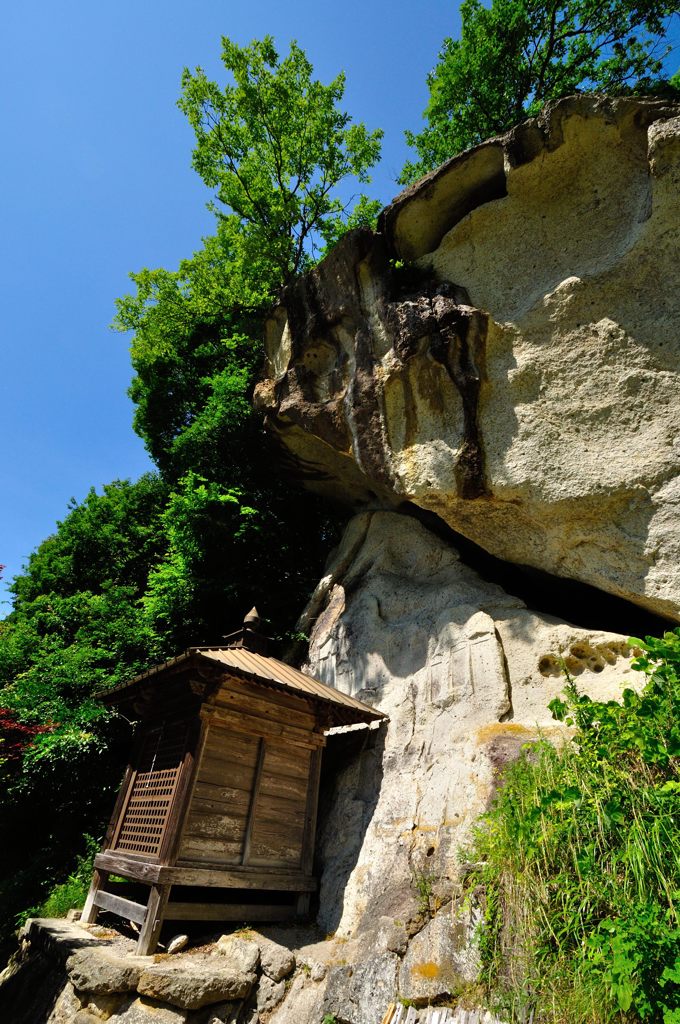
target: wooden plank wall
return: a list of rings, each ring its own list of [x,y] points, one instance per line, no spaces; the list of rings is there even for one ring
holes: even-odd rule
[[[237,733],[211,722],[209,728],[178,856],[178,863],[235,865],[241,863],[242,854],[258,751],[258,738]]]
[[[299,867],[301,863],[308,786],[311,749],[291,746],[285,747],[267,743],[265,754],[258,801],[255,811],[248,862],[254,866]]]
[[[239,865],[261,868],[300,869],[302,864],[306,822],[309,812],[308,795],[313,754],[325,741],[318,729],[316,717],[307,701],[285,694],[266,690],[232,678],[224,683],[203,713],[209,716],[208,732],[177,861],[178,866]],[[318,782],[312,772],[314,787]]]

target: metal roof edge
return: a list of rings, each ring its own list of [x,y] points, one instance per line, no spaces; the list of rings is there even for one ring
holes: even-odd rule
[[[342,691],[336,689],[271,656],[257,654],[256,658],[280,667],[287,672],[298,674],[303,677],[311,689],[299,689],[294,683],[266,676],[242,666],[229,665],[219,657],[211,656],[209,651],[225,653],[231,650],[240,650],[213,645],[211,646],[191,647],[174,657],[147,669],[127,681],[109,689],[97,691],[93,696],[105,702],[145,681],[179,665],[190,662],[192,658],[197,658],[260,684],[284,692],[294,693],[301,698],[320,703],[332,704],[336,707],[344,709],[347,714],[355,713],[370,716],[372,721],[390,721],[385,713]]]

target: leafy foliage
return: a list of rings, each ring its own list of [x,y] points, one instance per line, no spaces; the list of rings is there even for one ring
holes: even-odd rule
[[[38,735],[47,731],[50,727],[46,725],[30,725],[20,722],[9,709],[0,707],[0,772],[6,778],[21,769],[24,757]]]
[[[242,48],[223,38],[222,60],[231,79],[221,88],[200,70],[184,72],[181,105],[196,133],[194,165],[216,196],[217,233],[176,272],[145,270],[132,276],[138,291],[119,300],[115,327],[133,331],[132,359],[136,374],[130,392],[136,404],[135,426],[174,492],[163,518],[169,543],[166,561],[155,569],[144,605],[148,622],[165,643],[218,637],[254,601],[282,629],[287,629],[318,572],[335,528],[327,510],[282,475],[251,398],[261,363],[264,321],[281,287],[308,264],[325,241],[337,239],[350,221],[362,222],[375,212],[363,196],[352,213],[334,191],[347,175],[367,181],[369,167],[378,157],[381,132],[370,133],[338,108],[345,87],[342,75],[326,87],[314,79],[310,62],[294,43],[288,56],[280,60],[270,37]]]
[[[245,243],[261,257],[265,252],[277,269],[281,283],[286,283],[309,264],[309,259],[319,247],[319,240],[335,234],[350,209],[333,190],[348,175],[367,183],[369,170],[379,157],[382,131],[368,132],[363,124],[352,125],[350,116],[338,108],[344,92],[344,75],[340,74],[327,87],[312,78],[313,68],[303,51],[293,41],[288,56],[281,60],[270,35],[243,48],[224,37],[222,41],[222,62],[234,80],[221,89],[200,70],[183,72],[183,95],[179,102],[197,136],[193,165],[220,204],[238,216],[243,227]]]
[[[86,726],[102,712],[88,700],[93,690],[118,682],[147,662],[153,638],[140,619],[138,603],[146,587],[149,571],[167,547],[160,518],[168,490],[158,476],[146,475],[135,484],[116,482],[106,486],[100,496],[92,489],[81,504],[72,503],[68,515],[30,558],[26,571],[10,586],[15,598],[14,611],[0,625],[0,684],[3,688],[3,703],[17,714],[21,721]],[[50,734],[53,743],[59,730]]]
[[[100,842],[91,836],[84,835],[85,853],[77,856],[74,869],[65,882],[58,883],[51,889],[42,903],[22,912],[18,917],[18,921],[21,925],[30,917],[41,917],[54,918],[65,917],[71,908],[82,908],[88,893],[94,865],[94,859],[100,848]]]
[[[677,811],[680,785],[680,629],[659,639],[633,640],[644,652],[633,665],[648,676],[641,693],[626,689],[622,703],[594,701],[578,692],[570,680],[564,698],[551,702],[553,716],[574,728],[572,740],[559,751],[544,740],[528,748],[521,760],[507,771],[493,806],[476,833],[472,856],[480,863],[472,882],[484,885],[486,907],[481,942],[484,977],[491,993],[516,1020],[533,1011],[541,1020],[565,1022],[652,1021],[673,1024],[680,1013],[680,923],[676,906],[680,889],[680,818]]]
[[[0,680],[4,708],[0,718],[0,780],[4,797],[0,803],[0,832],[13,838],[0,849],[0,938],[10,930],[16,914],[29,903],[33,903],[72,865],[86,829],[99,826],[109,811],[120,773],[121,749],[130,739],[129,724],[112,718],[93,696],[96,690],[121,681],[147,664],[158,641],[142,614],[141,602],[151,568],[159,561],[167,545],[161,518],[168,490],[158,476],[146,475],[135,484],[116,482],[105,487],[101,495],[92,490],[81,504],[73,502],[66,517],[32,555],[25,572],[12,583],[15,609],[0,625]]]
[[[407,142],[416,148],[418,159],[405,165],[400,180],[409,183],[458,153],[509,128],[538,111],[545,102],[579,91],[592,90],[614,94],[658,91],[665,88],[661,79],[662,63],[671,48],[663,43],[668,18],[679,11],[677,0],[494,0],[488,7],[479,0],[463,0],[461,38],[444,40],[437,65],[428,78],[430,99],[424,115],[428,125],[420,134],[406,132]],[[664,85],[671,94],[680,95],[680,82],[677,78]]]

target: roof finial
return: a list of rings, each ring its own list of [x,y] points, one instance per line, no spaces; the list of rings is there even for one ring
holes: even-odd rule
[[[256,632],[261,622],[261,618],[254,605],[253,608],[248,612],[243,621],[243,625],[245,629],[249,629]]]

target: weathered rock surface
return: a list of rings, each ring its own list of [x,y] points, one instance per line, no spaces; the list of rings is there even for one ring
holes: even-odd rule
[[[260,949],[258,943],[233,935],[223,935],[218,940],[215,946],[215,953],[225,957],[230,970],[235,973],[250,975],[254,973],[260,961]]]
[[[259,949],[259,963],[264,974],[275,982],[279,982],[290,975],[295,968],[296,962],[295,954],[288,948],[264,936],[256,934],[255,941]]]
[[[67,962],[68,977],[75,989],[98,994],[122,993],[136,990],[142,971],[147,964],[147,958],[133,958],[114,955],[89,948],[74,953]]]
[[[452,915],[447,907],[432,918],[412,940],[400,965],[398,986],[401,997],[420,1005],[456,993],[476,980],[479,968],[479,964],[474,945],[474,929],[478,919],[462,911]]]
[[[210,963],[207,958],[201,963],[194,957],[191,962],[167,962],[153,965],[142,972],[137,987],[139,994],[185,1009],[198,1009],[210,1004],[228,1000],[242,1000],[249,992],[256,980],[255,973],[244,973],[239,966],[228,961],[223,965],[219,962],[222,958],[214,957]]]
[[[564,687],[558,659],[562,654],[585,692],[605,700],[619,696],[624,685],[639,685],[639,674],[630,669],[630,653],[624,636],[581,629],[527,609],[522,601],[485,580],[461,561],[454,550],[411,517],[391,512],[362,513],[354,518],[308,610],[305,624],[311,631],[309,670],[318,678],[379,707],[390,715],[389,727],[337,736],[329,741],[328,755],[341,766],[323,795],[319,850],[322,866],[319,921],[323,929],[362,944],[346,954],[348,962],[394,949],[403,954],[407,938],[422,927],[423,916],[435,911],[458,891],[459,849],[467,839],[472,822],[485,810],[503,767],[515,758],[523,744],[539,735],[562,736],[546,705]]]
[[[170,1006],[160,1004],[155,1001],[143,998],[133,997],[128,999],[120,1005],[119,1009],[107,1019],[114,1024],[187,1024],[187,1012]],[[84,1020],[82,1024],[92,1024],[103,1019],[97,1015],[91,1015],[93,1020]],[[77,1019],[72,1024],[81,1024]]]
[[[324,985],[315,982],[301,974],[295,978],[283,1003],[274,1013],[270,1019],[269,1024],[300,1024],[322,1020],[324,1015],[323,1004]]]
[[[399,196],[382,216],[378,235],[364,231],[348,236],[320,266],[291,288],[269,326],[267,378],[257,391],[270,423],[313,485],[359,507],[414,502],[498,557],[583,581],[680,620],[680,479],[680,289],[676,286],[680,247],[680,106],[661,102],[581,96],[561,101],[506,135],[458,156]]]
[[[324,1012],[334,1016],[339,1024],[381,1024],[386,1008],[393,999],[397,987],[398,959],[393,953],[386,953],[352,965],[336,967],[330,970],[323,1005]]]
[[[285,981],[275,981],[265,975],[261,980],[257,992],[257,1010],[261,1012],[272,1010],[282,1002],[286,993]]]

